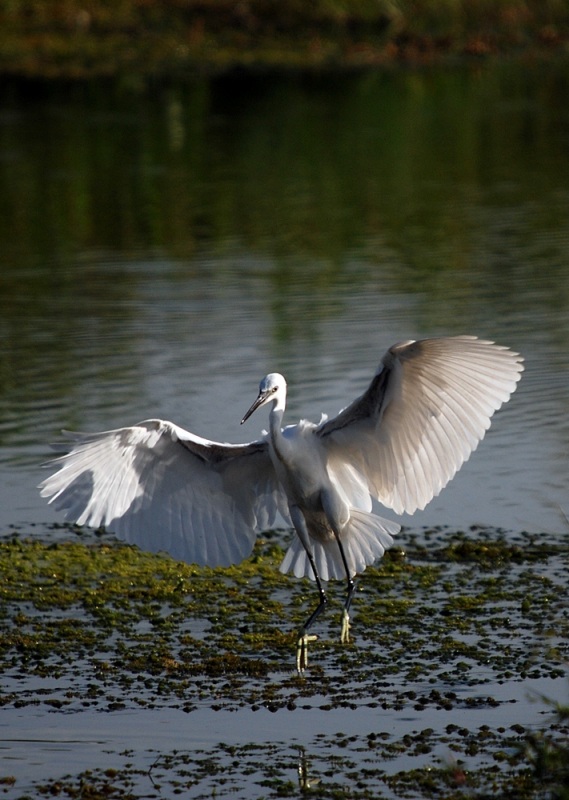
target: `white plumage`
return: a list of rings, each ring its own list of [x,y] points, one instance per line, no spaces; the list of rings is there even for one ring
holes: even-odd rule
[[[243,422],[261,405],[271,403],[270,431],[257,441],[238,445],[223,444],[198,437],[166,420],[146,420],[134,426],[93,434],[68,434],[72,444],[56,446],[64,454],[55,460],[58,470],[40,484],[41,494],[79,525],[105,526],[122,538],[152,551],[165,550],[177,559],[215,566],[239,562],[251,552],[256,533],[273,525],[278,513],[297,531],[280,569],[316,579],[321,603],[306,623],[299,639],[298,668],[306,666],[307,630],[327,602],[320,579],[345,578],[349,584],[344,614],[343,639],[348,639],[348,610],[353,590],[353,577],[375,561],[391,544],[400,526],[371,513],[372,497],[398,514],[421,509],[440,492],[483,438],[494,412],[508,400],[523,372],[522,358],[513,351],[473,336],[407,341],[389,348],[367,390],[334,418],[315,424],[305,421],[281,428],[286,399],[286,381],[276,372],[262,380],[258,396]]]

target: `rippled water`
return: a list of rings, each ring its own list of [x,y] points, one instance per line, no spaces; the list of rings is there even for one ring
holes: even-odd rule
[[[20,790],[49,776],[72,775],[87,770],[108,769],[117,770],[119,787],[124,782],[135,797],[174,797],[184,789],[184,797],[232,796],[265,798],[283,796],[268,788],[267,778],[272,774],[289,783],[289,790],[300,792],[302,778],[298,774],[303,762],[308,778],[326,775],[313,783],[344,785],[348,797],[356,769],[367,770],[369,787],[375,787],[369,776],[375,772],[391,775],[414,769],[426,761],[436,764],[452,764],[452,754],[447,745],[439,743],[420,758],[402,748],[388,759],[382,759],[366,744],[368,734],[396,744],[403,737],[418,739],[427,726],[440,730],[453,725],[462,729],[465,723],[465,709],[450,711],[430,709],[428,714],[407,709],[405,713],[360,707],[355,715],[343,709],[327,711],[307,705],[303,710],[284,711],[277,715],[263,708],[256,712],[238,711],[230,716],[203,708],[189,715],[168,710],[146,710],[142,727],[140,712],[120,711],[110,716],[86,711],[63,727],[60,718],[7,711],[4,724],[0,724],[1,738],[10,725],[19,728],[21,740],[7,748],[10,765],[17,774],[25,764],[26,776]],[[499,694],[502,705],[495,709],[483,708],[468,712],[468,723],[474,730],[483,726],[500,728],[506,716],[508,725],[528,726],[528,693],[555,692],[560,682],[527,680],[515,687],[509,686]],[[374,785],[382,798],[401,796],[379,781]],[[532,721],[536,725],[545,713],[543,706],[534,704]],[[211,776],[201,776],[198,766],[207,760],[212,762]],[[476,761],[492,763],[486,754]],[[38,716],[44,720],[38,731]],[[99,752],[105,752],[103,765]],[[249,777],[243,781],[243,770]],[[0,754],[4,743],[0,738]]]
[[[265,421],[254,417],[244,429],[238,425],[266,371],[282,371],[289,382],[288,420],[336,412],[365,387],[385,349],[397,340],[433,335],[476,334],[513,347],[526,357],[526,372],[512,401],[498,414],[485,441],[449,487],[425,511],[403,521],[411,526],[487,524],[517,530],[568,532],[569,378],[569,82],[566,65],[500,65],[449,71],[319,78],[247,78],[163,87],[142,94],[114,87],[3,87],[0,128],[0,521],[3,528],[58,520],[35,491],[49,447],[61,428],[100,430],[159,416],[210,438],[232,441],[256,437]],[[31,724],[21,719],[23,738]]]

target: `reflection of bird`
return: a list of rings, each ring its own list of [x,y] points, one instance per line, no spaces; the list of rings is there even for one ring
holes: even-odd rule
[[[523,369],[521,356],[508,349],[471,336],[402,342],[389,349],[367,390],[334,418],[316,425],[307,421],[281,428],[286,398],[286,382],[279,373],[271,373],[262,380],[257,398],[241,422],[263,405],[270,404],[269,432],[253,443],[234,445],[205,440],[164,420],[147,420],[132,427],[92,434],[69,434],[74,444],[55,447],[66,454],[55,460],[60,469],[41,483],[41,494],[80,525],[106,526],[122,538],[150,550],[164,550],[182,560],[215,566],[239,562],[251,552],[257,532],[273,525],[278,511],[297,531],[280,569],[315,579],[321,600],[300,631],[296,661],[300,672],[307,664],[308,631],[327,603],[322,581],[337,577],[347,580],[347,595],[343,614],[342,641],[349,640],[349,609],[354,589],[354,576],[382,555],[400,526],[371,513],[372,496],[398,513],[420,510],[448,483],[485,434],[494,411],[510,398]]]

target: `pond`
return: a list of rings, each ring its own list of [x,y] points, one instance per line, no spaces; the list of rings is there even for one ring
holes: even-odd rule
[[[245,75],[139,89],[105,82],[73,85],[5,84],[0,91],[0,519],[5,537],[76,543],[77,533],[50,527],[61,520],[35,489],[59,429],[102,430],[160,416],[206,437],[232,442],[256,437],[267,422],[260,417],[238,426],[266,371],[282,371],[289,383],[288,421],[335,413],[365,388],[386,348],[401,339],[469,333],[496,340],[523,353],[527,366],[517,393],[497,415],[483,443],[449,486],[424,511],[402,519],[407,565],[420,565],[431,529],[461,530],[475,543],[477,525],[490,537],[523,549],[517,537],[538,534],[551,551],[520,572],[562,588],[568,536],[569,368],[569,74],[566,63],[476,63],[448,69],[314,76]],[[197,766],[174,759],[178,733],[195,754],[223,741],[246,766],[245,745],[256,743],[249,782],[236,766],[230,777],[233,796],[272,796],[255,781],[275,742],[290,756],[282,781],[295,784],[308,748],[321,783],[331,762],[353,790],[350,763],[364,770],[359,740],[341,746],[335,735],[378,736],[373,707],[378,690],[350,647],[349,663],[354,687],[360,675],[366,690],[357,710],[339,707],[313,714],[311,707],[330,704],[330,690],[298,707],[271,713],[267,687],[291,680],[289,653],[269,649],[262,654],[271,667],[258,712],[250,706],[214,710],[207,696],[184,714],[167,703],[125,708],[56,707],[66,691],[78,697],[89,689],[74,674],[35,675],[4,657],[3,774],[17,776],[13,797],[37,790],[38,781],[97,768],[125,768],[125,759],[103,756],[132,748],[135,770],[170,757],[171,775]],[[566,649],[566,641],[543,644],[537,620],[526,644],[542,665],[533,679],[531,669],[487,667],[477,654],[459,686],[443,674],[433,686],[421,671],[408,690],[427,698],[432,690],[497,701],[472,710],[472,725],[464,720],[466,704],[389,700],[389,685],[401,696],[404,671],[381,689],[387,746],[431,728],[439,738],[421,755],[421,742],[401,748],[400,771],[451,758],[453,741],[440,741],[448,725],[490,726],[500,750],[499,726],[537,726],[545,708],[527,703],[527,690],[566,698],[567,682],[555,663],[543,669],[544,651]],[[277,591],[283,630],[289,632],[312,588],[290,577]],[[453,573],[441,575],[429,609],[446,600],[445,588],[462,579],[465,595],[477,594],[476,584]],[[314,668],[342,682],[343,662],[326,661],[326,626]],[[16,595],[7,601],[6,625],[23,615],[33,628],[33,613]],[[501,560],[495,572],[514,590],[516,571]],[[566,631],[567,609],[561,605],[552,614],[559,631]],[[463,634],[488,640],[491,653],[500,644],[487,630]],[[51,705],[32,705],[30,693],[46,693]],[[205,624],[198,616],[188,622],[194,638]],[[372,638],[364,649],[371,654],[387,645]],[[404,580],[393,597],[409,600]],[[222,750],[216,757],[225,769],[231,756]]]

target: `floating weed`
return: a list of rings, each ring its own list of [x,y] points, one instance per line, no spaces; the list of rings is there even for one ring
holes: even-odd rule
[[[493,731],[487,725],[475,729],[450,724],[442,734],[428,728],[413,731],[397,739],[384,730],[373,730],[351,735],[340,732],[316,734],[303,744],[295,742],[248,742],[237,744],[220,743],[211,750],[181,748],[171,752],[149,751],[146,758],[152,762],[149,770],[135,769],[132,764],[132,753],[126,752],[124,768],[93,770],[38,786],[39,796],[149,798],[191,793],[192,798],[231,797],[280,798],[305,794],[315,798],[369,798],[386,797],[461,800],[465,797],[514,797],[518,800],[533,800],[537,797],[565,798],[563,784],[552,781],[549,761],[538,771],[528,766],[523,741],[534,741],[520,725]],[[427,766],[395,771],[389,766],[400,759],[426,761]],[[440,759],[432,754],[443,745],[448,754]],[[474,757],[480,763],[476,770],[469,769],[469,764]]]
[[[55,542],[12,536],[0,542],[0,666],[4,677],[0,706],[17,707],[40,704],[51,713],[169,707],[190,713],[198,707],[279,711],[373,708],[409,712],[465,710],[465,725],[436,733],[426,728],[399,740],[378,729],[353,737],[314,737],[314,751],[302,754],[289,742],[276,752],[256,745],[235,748],[229,765],[227,752],[157,754],[153,774],[165,770],[159,782],[177,793],[192,787],[192,797],[231,794],[240,775],[251,774],[261,796],[276,797],[308,790],[315,797],[374,797],[382,795],[427,797],[498,796],[510,785],[509,796],[532,798],[541,780],[562,782],[567,718],[560,714],[548,731],[469,729],[467,712],[497,708],[509,701],[495,694],[495,687],[530,678],[559,678],[569,657],[569,606],[567,598],[569,544],[561,537],[538,537],[487,530],[456,534],[446,531],[403,532],[401,549],[390,551],[379,565],[362,575],[352,608],[353,642],[345,647],[338,642],[343,591],[342,583],[329,584],[330,606],[319,622],[306,676],[299,679],[294,670],[295,633],[316,600],[313,583],[282,575],[277,568],[283,554],[284,536],[277,531],[258,542],[251,558],[238,566],[222,569],[201,568],[68,529]],[[139,771],[126,768],[115,773],[94,772],[38,789],[39,795],[128,797],[132,786],[148,779]],[[393,775],[384,766],[403,754],[416,758],[440,752],[442,745],[450,760]],[[149,786],[135,797],[159,796],[158,790]],[[77,794],[80,785],[92,787],[92,794]],[[290,779],[298,761],[299,784]],[[328,749],[335,762],[323,758]]]
[[[257,543],[252,557],[240,565],[224,569],[201,568],[92,536],[72,537],[53,543],[14,536],[0,543],[0,660],[11,676],[28,672],[41,677],[68,675],[79,697],[82,683],[70,666],[82,662],[81,675],[121,684],[125,673],[146,676],[151,688],[160,677],[160,697],[179,697],[182,686],[188,700],[199,695],[198,676],[244,675],[263,681],[261,686],[227,687],[225,702],[241,705],[263,702],[263,693],[289,701],[296,631],[316,599],[313,583],[281,575],[277,567],[283,553],[283,534],[273,533]],[[303,684],[304,696],[322,695],[334,704],[343,687],[318,675],[358,674],[350,687],[353,702],[367,702],[373,683],[440,679],[452,687],[491,679],[511,679],[558,674],[550,659],[568,657],[569,622],[567,609],[559,601],[559,588],[567,584],[566,544],[488,530],[459,534],[436,530],[402,535],[406,554],[401,548],[388,552],[382,562],[362,576],[353,606],[353,644],[346,647],[337,643],[343,588],[340,582],[329,585],[330,607],[318,627],[320,637],[311,650],[311,670]],[[272,674],[286,675],[273,686]],[[25,702],[25,690],[18,695]]]

